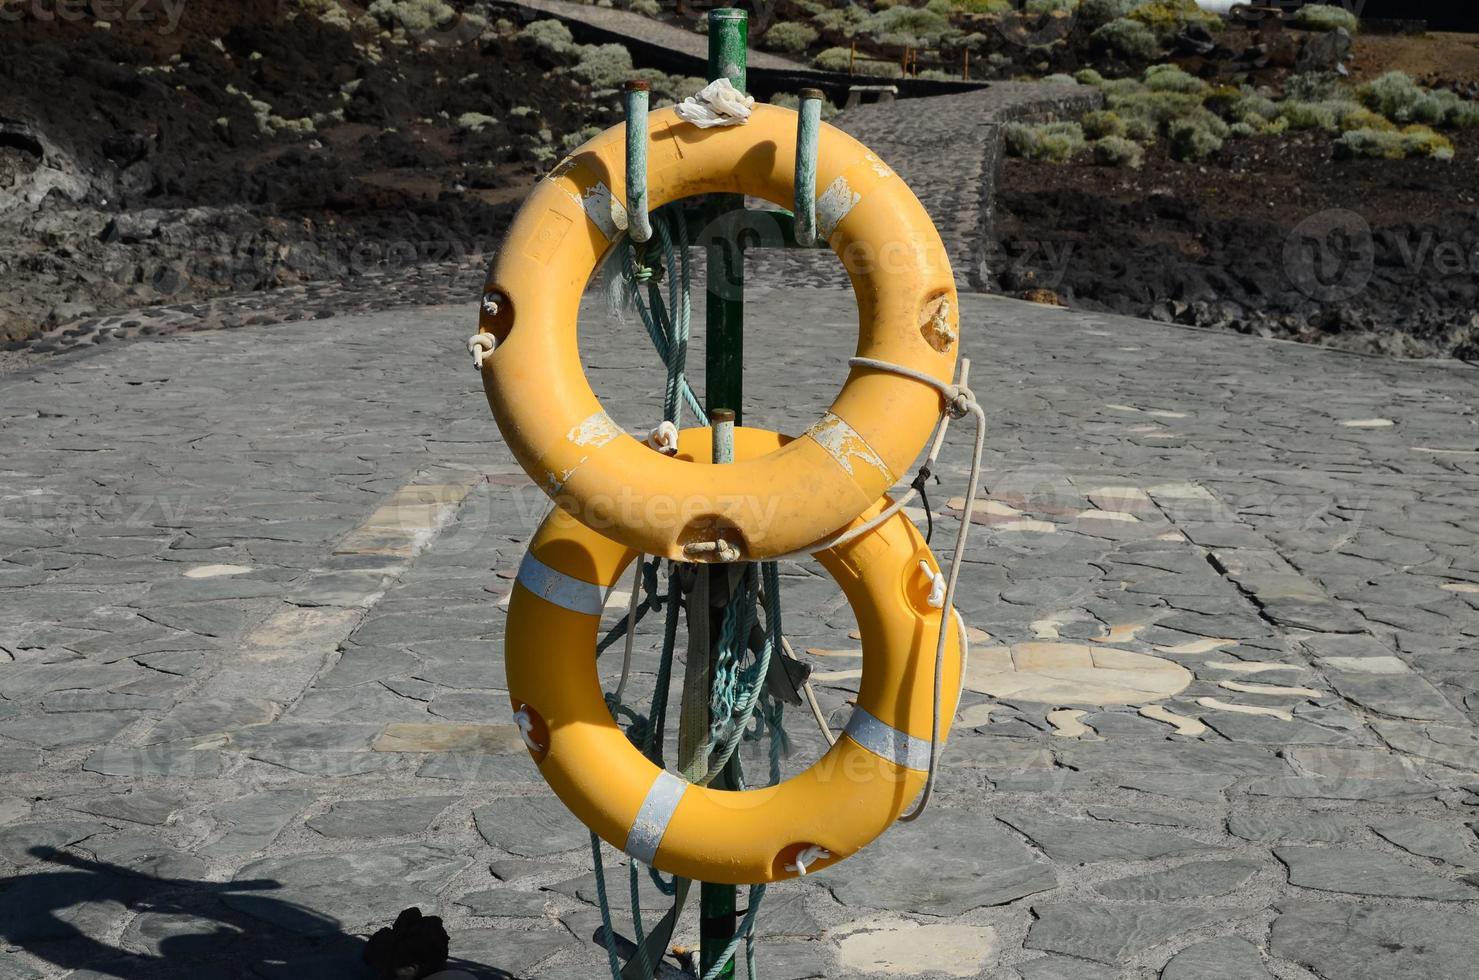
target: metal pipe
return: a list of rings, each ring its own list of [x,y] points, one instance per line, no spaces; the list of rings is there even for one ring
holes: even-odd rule
[[[741,245],[731,230],[734,226],[725,215],[744,211],[744,195],[716,194],[708,197],[707,233],[704,237],[707,263],[706,340],[706,408],[731,408],[741,424],[743,419],[743,318],[745,273]],[[715,8],[709,12],[709,81],[725,77],[740,91],[746,90],[748,13],[736,8]]]
[[[709,54],[708,77],[712,81],[725,76],[741,92],[746,90],[747,73],[748,13],[744,9],[721,7],[710,10],[708,15],[709,37]]]
[[[646,243],[652,235],[647,199],[647,184],[648,118],[650,95],[650,82],[632,79],[624,84],[626,123],[626,205],[629,236],[633,242]]]
[[[795,219],[795,236],[799,246],[810,247],[816,243],[816,171],[821,108],[823,94],[819,89],[809,88],[801,90],[796,147],[793,212]]]
[[[744,195],[714,195],[710,200],[714,237],[706,243],[708,291],[706,314],[706,399],[714,432],[714,460],[732,459],[733,429],[742,413],[744,262],[738,239],[724,239],[722,215],[732,211],[744,212]],[[702,882],[700,890],[700,974],[718,967],[717,980],[734,980],[734,959],[720,965],[727,945],[737,926],[735,886]],[[748,52],[748,13],[740,8],[716,8],[709,11],[709,81],[725,76],[739,91],[746,91]],[[721,565],[698,569],[700,577],[710,577],[710,603],[716,586],[727,600],[728,567]],[[732,773],[736,763],[733,759],[710,785],[718,789],[736,789]],[[723,607],[716,603],[709,629],[715,632],[723,622]],[[710,638],[709,657],[717,652],[717,635]]]

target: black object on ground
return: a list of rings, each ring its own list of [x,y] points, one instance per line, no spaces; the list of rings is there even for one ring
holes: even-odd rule
[[[439,916],[423,916],[418,907],[402,910],[392,926],[378,930],[370,939],[364,951],[364,961],[372,969],[377,980],[419,980],[446,969],[448,964],[449,938]]]

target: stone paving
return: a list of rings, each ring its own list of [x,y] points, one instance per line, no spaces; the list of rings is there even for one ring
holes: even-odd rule
[[[1479,374],[1463,366],[1406,364],[964,295],[963,338],[991,424],[986,490],[961,501],[967,430],[956,427],[932,495],[937,550],[966,516],[975,526],[958,604],[973,632],[972,665],[933,810],[845,863],[772,889],[760,918],[759,976],[1179,980],[1469,978],[1477,954],[1479,786]],[[462,345],[475,320],[471,306],[446,306],[126,343],[60,359],[0,382],[0,978],[355,978],[359,939],[411,904],[447,919],[454,956],[479,977],[594,978],[604,973],[587,836],[545,789],[509,723],[500,640],[512,573],[545,505],[501,445]],[[748,423],[798,432],[826,406],[852,349],[854,310],[846,292],[756,282],[749,289]],[[830,581],[808,562],[784,566],[787,631],[813,664],[823,710],[840,727],[859,674],[853,620]],[[593,383],[619,423],[645,431],[657,414],[663,382],[634,322],[615,320],[590,299],[581,339]],[[820,752],[817,728],[793,711],[794,771]],[[637,694],[650,686],[657,635],[644,624],[635,662]],[[612,878],[618,931],[632,935],[624,877]],[[642,886],[649,926],[660,914],[654,889]]]

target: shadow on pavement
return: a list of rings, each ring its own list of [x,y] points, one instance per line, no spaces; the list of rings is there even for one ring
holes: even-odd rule
[[[0,879],[0,942],[21,949],[63,970],[84,970],[88,980],[134,980],[258,978],[265,980],[374,980],[362,959],[365,940],[345,932],[334,918],[269,894],[282,886],[274,880],[215,882],[141,876],[125,868],[47,847],[35,847],[28,852],[51,867]],[[129,944],[149,952],[131,952],[98,940],[88,933],[103,933],[128,910],[139,914],[124,932]],[[515,980],[508,972],[454,959],[447,968],[468,971],[480,980]],[[230,907],[223,899],[229,895],[252,912]],[[287,926],[284,930],[262,922],[263,914]]]

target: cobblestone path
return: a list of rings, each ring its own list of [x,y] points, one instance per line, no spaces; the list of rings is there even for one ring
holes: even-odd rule
[[[991,423],[987,489],[969,508],[960,500],[966,431],[957,431],[933,495],[939,548],[963,513],[976,523],[959,605],[975,636],[969,681],[932,813],[846,863],[772,890],[760,920],[762,977],[1163,978],[1469,978],[1477,954],[1479,774],[1479,376],[1471,368],[1396,363],[966,295],[964,340]],[[594,978],[603,972],[586,835],[545,790],[508,722],[500,640],[511,575],[545,505],[503,449],[462,346],[474,312],[458,305],[125,343],[0,379],[0,978],[353,978],[359,935],[413,904],[447,918],[455,954],[481,977]],[[823,409],[851,352],[854,315],[848,293],[755,284],[749,293],[749,423],[798,432]],[[852,620],[830,581],[807,562],[784,567],[787,627],[815,665],[823,705],[840,725],[859,672]],[[618,323],[590,304],[581,340],[597,390],[624,426],[649,428],[662,394],[637,323]],[[817,755],[820,735],[793,712],[799,767]],[[656,635],[644,632],[635,666],[650,685]]]

